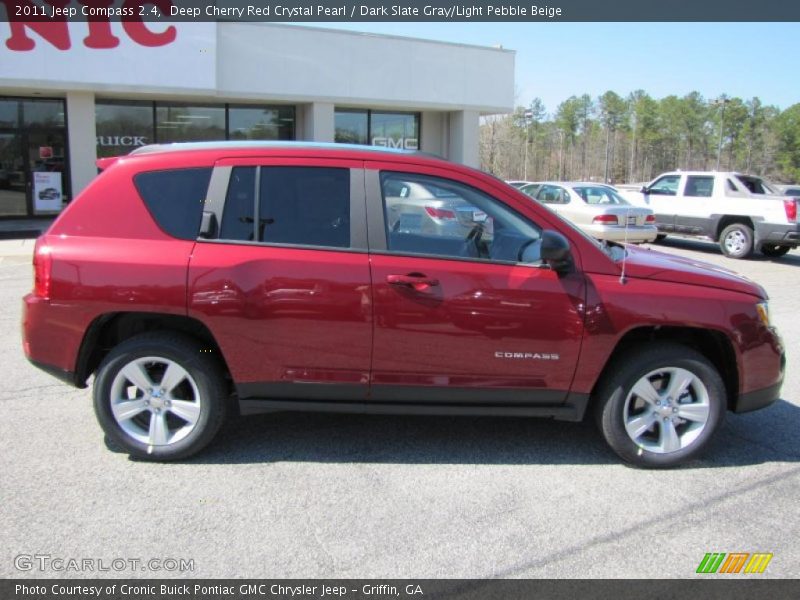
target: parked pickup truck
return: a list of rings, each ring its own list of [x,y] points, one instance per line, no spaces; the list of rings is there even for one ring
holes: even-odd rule
[[[733,172],[709,172],[687,171],[664,173],[638,191],[619,189],[620,193],[634,205],[649,207],[654,211],[658,229],[661,235],[672,233],[684,235],[708,237],[719,244],[723,253],[731,258],[747,258],[756,248],[769,257],[780,257],[800,244],[800,225],[797,220],[799,198],[781,195],[760,178]]]

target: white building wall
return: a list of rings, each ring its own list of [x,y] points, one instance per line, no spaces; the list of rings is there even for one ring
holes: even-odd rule
[[[507,50],[313,28],[260,23],[219,23],[217,40],[217,92],[228,97],[268,98],[292,101],[322,101],[371,108],[388,107],[407,110],[464,108],[486,112],[506,112],[514,106],[514,53]]]
[[[451,112],[449,116],[449,138],[450,150],[448,158],[475,168],[479,167],[479,112],[468,110]]]

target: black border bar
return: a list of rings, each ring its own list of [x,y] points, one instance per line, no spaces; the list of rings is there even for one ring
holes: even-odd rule
[[[55,20],[79,21],[98,20],[153,22],[199,22],[232,21],[290,22],[602,22],[773,22],[800,21],[800,2],[789,0],[619,0],[556,0],[541,2],[534,0],[225,0],[0,0],[0,21],[45,22]]]
[[[780,599],[796,597],[799,581],[795,579],[766,579],[759,575],[711,576],[688,579],[646,580],[536,580],[526,579],[504,580],[452,579],[448,580],[414,579],[293,579],[126,579],[0,579],[0,597],[4,600],[315,600],[388,600],[392,599],[411,600],[457,599],[462,600],[520,599],[553,600],[598,599],[618,600],[710,598],[729,600],[760,598]]]

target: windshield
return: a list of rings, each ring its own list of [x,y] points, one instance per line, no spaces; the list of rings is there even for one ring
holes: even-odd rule
[[[629,204],[626,200],[621,197],[616,191],[609,187],[603,186],[576,186],[572,188],[585,203],[592,205],[625,205]]]
[[[541,184],[533,183],[523,185],[523,186],[519,188],[522,192],[531,197],[535,197],[536,194],[541,186]]]

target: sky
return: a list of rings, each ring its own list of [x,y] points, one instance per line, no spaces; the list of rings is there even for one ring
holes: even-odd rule
[[[695,90],[710,100],[725,94],[746,99],[758,96],[763,103],[784,109],[800,101],[800,79],[797,59],[800,23],[455,23],[308,23],[314,26],[412,37],[485,46],[498,46],[516,51],[516,105],[528,106],[535,96],[542,99],[548,112],[552,114],[560,103],[572,95],[590,94],[594,99],[610,89],[624,96],[640,88],[657,98],[673,94],[681,96]]]

